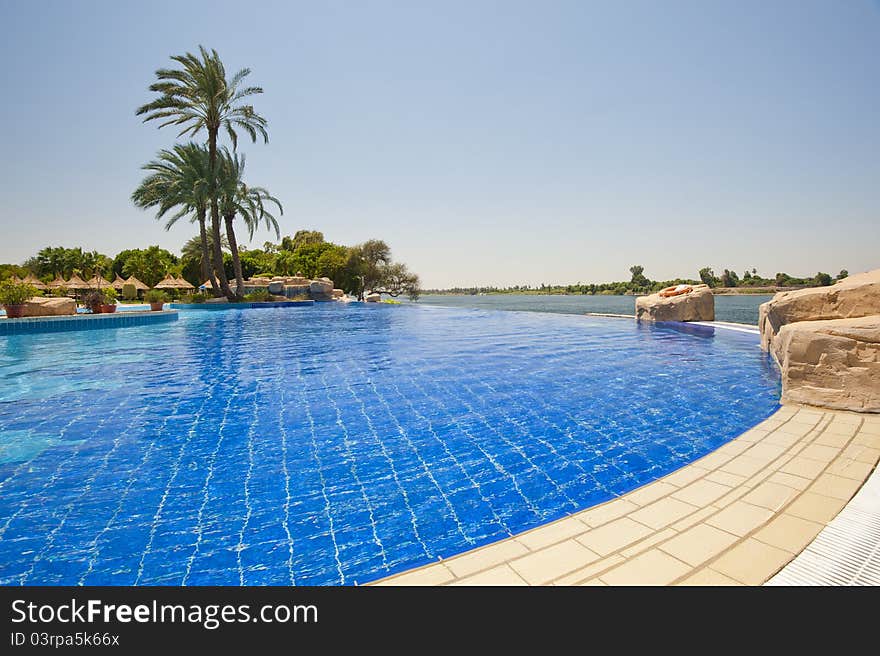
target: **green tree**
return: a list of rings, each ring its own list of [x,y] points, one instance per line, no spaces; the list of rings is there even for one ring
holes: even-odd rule
[[[300,247],[306,245],[323,243],[325,241],[323,233],[319,231],[307,230],[299,230],[293,237],[285,236],[282,240],[280,246],[281,250],[290,251],[295,251]]]
[[[644,267],[640,265],[633,265],[629,270],[632,275],[631,278],[631,284],[636,290],[650,286],[650,281],[643,275]]]
[[[739,277],[735,272],[725,269],[722,274],[721,279],[721,285],[724,287],[736,287],[739,281]]]
[[[181,128],[178,136],[195,135],[204,129],[207,134],[210,180],[209,188],[214,264],[220,281],[221,291],[230,298],[235,298],[223,273],[223,256],[220,248],[221,238],[218,189],[218,136],[221,129],[225,131],[236,150],[239,130],[243,130],[255,143],[259,134],[268,143],[267,120],[255,112],[253,106],[242,101],[250,96],[263,93],[260,87],[242,87],[242,82],[251,72],[246,67],[227,80],[225,68],[217,52],[200,46],[199,56],[189,53],[171,57],[182,69],[160,69],[155,72],[158,81],[150,85],[150,91],[160,94],[158,98],[138,108],[135,114],[144,116],[144,121],[161,120],[159,127],[173,125]]]
[[[713,270],[709,267],[705,267],[700,269],[698,274],[701,281],[710,287],[715,287],[717,279],[715,277]]]
[[[123,266],[123,275],[127,277],[133,275],[149,286],[154,287],[178,262],[175,256],[166,250],[156,245],[143,249],[131,250]]]
[[[221,289],[210,264],[208,234],[206,224],[207,208],[210,202],[210,175],[207,148],[191,142],[187,144],[177,145],[171,150],[161,150],[156,159],[141,168],[152,172],[131,195],[136,206],[143,208],[157,208],[156,218],[160,219],[173,209],[178,210],[166,222],[165,229],[169,230],[181,218],[188,215],[199,225],[200,245],[205,253],[199,258],[201,265],[200,283],[209,280],[215,294],[219,295]]]
[[[837,280],[842,280],[848,277],[849,275],[848,271],[846,269],[842,269],[839,273],[837,277]]]
[[[814,278],[814,283],[818,286],[827,286],[832,284],[832,278],[828,273],[818,272]]]

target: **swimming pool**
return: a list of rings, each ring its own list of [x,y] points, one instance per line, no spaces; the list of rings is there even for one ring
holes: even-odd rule
[[[175,324],[90,332],[0,337],[0,581],[4,584],[234,584],[350,584],[366,582],[491,542],[612,498],[666,474],[722,445],[778,408],[779,376],[751,334],[678,324],[640,326],[628,320],[433,307],[325,304],[295,313],[280,309],[183,312]]]

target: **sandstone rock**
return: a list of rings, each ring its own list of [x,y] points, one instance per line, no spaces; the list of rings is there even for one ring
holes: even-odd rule
[[[322,278],[320,279],[312,280],[310,284],[310,292],[314,294],[322,294],[331,295],[333,288],[333,282],[326,278]]]
[[[274,281],[268,283],[267,288],[269,293],[276,295],[283,294],[284,290],[284,284],[283,280]]]
[[[344,291],[342,289],[338,289],[334,288],[331,293],[332,297],[336,299],[341,298],[345,295]]]
[[[215,298],[208,298],[205,302],[210,304],[217,303],[227,303],[229,302],[227,298],[225,297],[217,297]]]
[[[759,307],[759,326],[761,333],[761,345],[764,350],[773,350],[773,342],[782,327],[793,322],[855,318],[880,313],[880,269],[851,276],[829,286],[778,293],[769,301]]]
[[[800,403],[835,409],[880,413],[880,313],[872,316],[846,319],[795,322],[781,327],[774,341],[774,347],[782,373],[782,401]]]
[[[377,293],[372,293],[374,294],[370,294],[365,297],[365,301],[369,303],[376,303],[380,302],[381,298],[381,295]]]
[[[22,317],[54,316],[76,315],[76,304],[73,298],[59,297],[34,297],[23,303]]]
[[[307,280],[304,284],[299,284],[293,285],[285,284],[284,289],[284,295],[288,298],[293,298],[303,296],[307,296],[311,288]]]
[[[309,279],[302,277],[294,276],[284,278],[285,285],[296,285],[294,286],[306,285],[306,286],[310,283]]]
[[[706,285],[694,285],[691,292],[668,298],[662,297],[657,293],[637,298],[635,305],[637,321],[713,321],[715,317],[714,310],[714,299],[711,289]]]

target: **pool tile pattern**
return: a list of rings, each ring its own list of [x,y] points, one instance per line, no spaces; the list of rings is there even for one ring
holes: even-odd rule
[[[730,476],[752,477],[769,453],[748,457],[727,442],[777,409],[778,377],[752,335],[718,334],[710,327],[640,326],[624,320],[379,305],[344,306],[327,302],[298,313],[272,308],[231,312],[181,312],[179,322],[59,335],[14,335],[0,338],[0,583],[29,584],[360,584],[491,543],[616,498],[714,451],[741,465]],[[498,571],[529,583],[547,583],[569,573],[556,568],[569,557],[579,568],[593,567],[631,545],[578,539],[575,523],[553,526],[554,534],[507,544],[491,556],[466,557],[430,577],[462,579],[550,548],[552,552]],[[649,532],[686,522],[702,500],[718,489],[709,485],[682,490],[719,467],[708,467],[696,477],[674,474],[669,481],[583,515],[594,529],[617,516]],[[632,535],[628,542],[646,541],[649,535]]]
[[[174,311],[151,312],[125,311],[120,313],[106,314],[79,314],[70,316],[28,317],[16,319],[5,319],[0,322],[0,336],[78,331],[104,329],[110,329],[166,323],[178,320],[178,313]]]
[[[607,503],[466,554],[379,581],[379,585],[758,585],[767,581],[803,550],[852,498],[876,466],[880,455],[880,417],[786,405],[777,413],[722,448],[660,480]],[[802,477],[782,471],[799,458],[814,465],[797,467]],[[458,560],[484,565],[460,570]],[[737,475],[748,470],[748,479]]]

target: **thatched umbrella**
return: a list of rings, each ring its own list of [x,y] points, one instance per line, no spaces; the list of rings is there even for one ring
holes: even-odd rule
[[[68,282],[59,274],[56,279],[48,283],[47,287],[53,289],[64,288],[68,288]]]
[[[128,279],[123,282],[126,284],[130,284],[135,286],[136,290],[141,291],[146,291],[150,289],[150,287],[132,275]]]
[[[178,284],[178,288],[184,290],[192,290],[196,288],[193,285],[181,277],[178,277],[176,280]]]
[[[48,289],[47,285],[41,281],[32,274],[28,274],[23,280],[22,282],[30,285],[38,289],[43,290]]]
[[[78,275],[74,273],[69,280],[65,284],[66,288],[76,290],[89,289],[90,285],[81,279]]]
[[[13,284],[20,284],[22,283],[22,279],[13,274],[10,279]]]
[[[116,289],[121,291],[123,287],[126,283],[125,279],[124,279],[117,273],[115,278],[113,282],[111,283],[112,287]]]
[[[97,289],[101,289],[112,288],[113,285],[99,274],[96,274],[89,280],[87,284],[90,288]]]
[[[168,273],[164,279],[154,286],[154,289],[177,289],[179,286],[178,280],[169,274]]]

